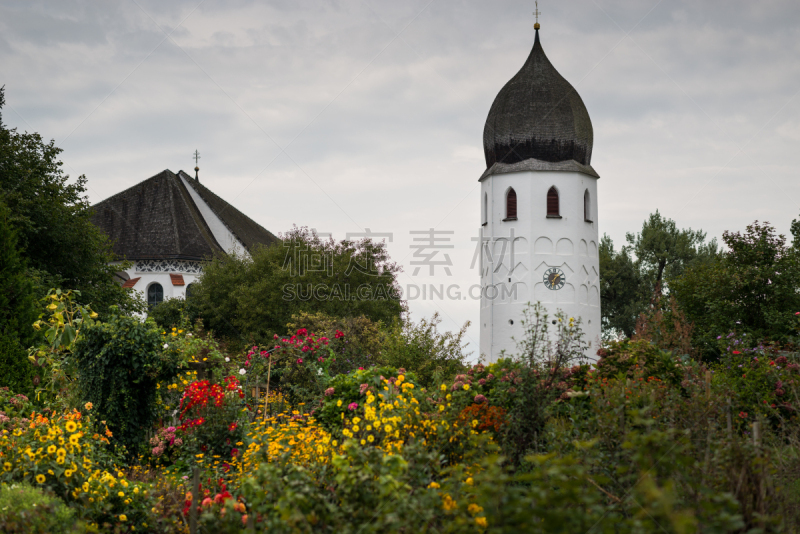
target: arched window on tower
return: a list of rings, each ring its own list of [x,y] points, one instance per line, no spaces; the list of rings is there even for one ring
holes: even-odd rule
[[[506,218],[503,220],[517,220],[517,198],[515,190],[510,187],[506,195]]]
[[[148,308],[151,309],[163,301],[163,287],[158,283],[153,283],[148,287],[147,294]]]
[[[549,190],[547,194],[547,217],[560,218],[559,195],[557,190],[553,185]]]
[[[484,226],[488,224],[488,194],[486,193],[484,194],[483,205],[483,216],[482,225],[485,225]]]
[[[584,202],[584,220],[587,222],[592,222],[591,213],[591,209],[590,194],[587,188],[585,191],[583,202]]]

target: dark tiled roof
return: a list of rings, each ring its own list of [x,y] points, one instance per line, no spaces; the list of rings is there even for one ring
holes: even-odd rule
[[[177,174],[165,169],[160,173],[95,205],[92,221],[110,236],[115,254],[121,258],[132,260],[157,259],[204,260],[223,250],[216,240],[182,180]],[[202,186],[201,196],[205,199],[214,196],[215,204],[206,200],[214,211],[222,212],[222,220],[249,250],[255,242],[268,244],[278,239]],[[236,231],[240,225],[246,227],[251,233]],[[252,228],[239,221],[249,221]],[[239,232],[247,235],[248,239],[242,238]]]
[[[529,159],[534,159],[544,162],[560,162],[572,160],[586,166],[590,165],[593,140],[592,124],[582,99],[571,85],[557,72],[544,53],[537,30],[533,48],[526,62],[520,70],[500,91],[491,108],[484,128],[484,147],[487,169],[496,163],[513,164]]]
[[[209,206],[215,214],[248,250],[252,250],[257,245],[268,245],[280,241],[277,237],[215,194],[206,187],[183,171],[179,171],[178,175],[181,175]]]

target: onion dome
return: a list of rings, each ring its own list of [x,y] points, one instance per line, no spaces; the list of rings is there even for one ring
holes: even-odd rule
[[[590,117],[582,100],[575,89],[557,72],[544,53],[537,28],[533,48],[527,60],[521,69],[502,89],[494,100],[486,121],[483,138],[487,170],[484,175],[525,170],[571,170],[598,176],[590,165],[593,142],[593,131]]]

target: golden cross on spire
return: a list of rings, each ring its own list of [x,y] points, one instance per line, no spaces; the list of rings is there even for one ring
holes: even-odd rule
[[[538,30],[540,27],[540,25],[538,21],[538,17],[541,13],[538,9],[538,0],[535,1],[536,9],[533,14],[534,14],[536,18],[534,26],[534,29]]]

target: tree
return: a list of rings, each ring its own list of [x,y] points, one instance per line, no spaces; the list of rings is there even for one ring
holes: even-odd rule
[[[52,140],[46,144],[38,133],[18,133],[16,129],[8,129],[2,122],[2,108],[4,104],[4,91],[0,86],[0,194],[10,211],[10,220],[18,232],[19,247],[27,261],[31,277],[37,282],[37,291],[43,295],[52,287],[66,287],[79,290],[87,303],[91,302],[96,310],[103,313],[112,305],[118,305],[125,311],[141,311],[144,307],[131,291],[124,290],[114,279],[115,268],[108,263],[115,259],[107,236],[90,222],[91,210],[86,193],[87,178],[81,175],[72,183],[62,169],[63,163],[57,158],[61,151]]]
[[[652,295],[662,295],[664,290],[664,279],[673,278],[680,275],[685,267],[698,259],[703,260],[717,255],[716,239],[704,244],[706,234],[699,230],[679,230],[674,220],[663,218],[658,210],[645,221],[639,234],[626,233],[626,238],[631,252],[636,258],[637,266]]]
[[[668,299],[661,298],[670,293],[670,281],[681,275],[688,266],[712,261],[720,255],[715,238],[705,243],[705,232],[678,229],[674,220],[664,218],[657,210],[643,224],[641,233],[626,233],[627,245],[616,251],[610,238],[606,234],[601,241],[599,252],[600,267],[601,305],[604,334],[613,335],[621,333],[628,337],[634,336],[636,320],[641,314],[658,305],[668,303]]]
[[[761,341],[787,342],[795,332],[795,312],[800,311],[800,250],[797,246],[799,233],[795,235],[795,246],[788,247],[784,235],[776,235],[775,229],[767,223],[760,224],[756,221],[742,233],[725,232],[722,239],[729,250],[714,261],[698,263],[688,267],[682,275],[671,282],[670,286],[681,307],[695,325],[694,342],[707,356],[717,354],[717,336],[724,336],[733,331],[754,346]],[[793,232],[800,227],[793,223]]]
[[[607,333],[616,332],[621,332],[627,337],[633,337],[635,330],[636,319],[644,309],[647,301],[644,286],[644,282],[628,247],[622,247],[620,251],[615,251],[613,242],[608,235],[604,235],[600,242],[599,253],[600,275],[600,289],[603,331]]]
[[[305,312],[321,312],[334,317],[365,317],[374,322],[390,323],[404,311],[404,303],[399,299],[396,278],[400,268],[390,260],[384,244],[365,239],[358,242],[323,240],[306,228],[295,228],[282,236],[282,241],[267,247],[257,247],[250,256],[220,255],[207,265],[192,297],[206,326],[222,337],[243,342],[269,343],[275,334],[282,335],[292,316]]]
[[[18,393],[32,394],[34,369],[27,357],[27,348],[33,344],[35,339],[35,331],[32,325],[37,317],[36,301],[33,285],[27,274],[27,264],[18,250],[16,232],[12,227],[10,221],[10,212],[0,200],[0,386],[7,386]]]

